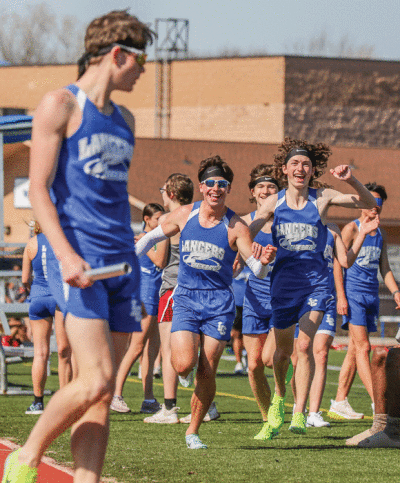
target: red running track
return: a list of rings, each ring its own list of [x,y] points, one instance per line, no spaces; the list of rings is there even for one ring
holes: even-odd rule
[[[44,457],[39,467],[37,483],[73,483],[73,470],[66,468],[64,468],[56,463],[50,458]],[[0,476],[2,478],[5,461],[10,452],[18,448],[16,445],[6,440],[0,439]]]

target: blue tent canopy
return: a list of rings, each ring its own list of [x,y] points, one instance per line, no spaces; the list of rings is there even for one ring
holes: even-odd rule
[[[22,115],[10,115],[8,116],[0,116],[0,133],[3,133],[3,143],[5,144],[22,142],[31,139],[32,116]],[[0,148],[2,151],[2,147],[0,144]]]

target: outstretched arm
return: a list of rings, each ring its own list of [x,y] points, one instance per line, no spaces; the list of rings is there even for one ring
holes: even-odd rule
[[[154,245],[163,241],[179,233],[183,218],[187,219],[188,205],[186,205],[168,214],[162,223],[156,228],[141,238],[135,245],[135,250],[138,257],[145,255]]]
[[[336,178],[346,183],[355,189],[358,194],[344,194],[332,189],[325,189],[323,192],[323,197],[327,196],[329,198],[328,203],[330,205],[340,206],[350,208],[373,209],[376,205],[376,201],[374,197],[361,182],[356,179],[352,174],[351,169],[348,165],[341,165],[330,170],[331,174]]]

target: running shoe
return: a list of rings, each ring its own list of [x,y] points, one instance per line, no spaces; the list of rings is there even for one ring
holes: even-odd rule
[[[110,405],[110,409],[116,412],[123,413],[127,413],[131,411],[130,409],[125,402],[122,396],[120,396],[114,395],[112,401]]]
[[[216,406],[216,403],[213,401],[210,406],[210,407],[203,420],[203,422],[210,422],[210,421],[218,419],[220,416]],[[191,422],[191,414],[188,414],[187,416],[180,418],[180,422],[186,424],[190,424]]]
[[[237,362],[234,369],[234,373],[238,375],[240,375],[244,374],[245,370],[242,362]]]
[[[161,409],[161,407],[160,403],[156,400],[152,401],[154,402],[143,401],[141,406],[140,413],[149,414],[153,414],[157,412]]]
[[[188,449],[207,449],[207,447],[200,439],[198,434],[190,434],[185,436],[186,444]]]
[[[352,408],[346,397],[345,400],[338,402],[331,399],[331,404],[330,409],[328,413],[328,416],[333,419],[352,419],[356,420],[364,418],[364,414],[355,412]]]
[[[162,376],[162,371],[161,366],[158,366],[154,368],[153,373],[153,377],[156,379],[160,379]]]
[[[280,397],[275,393],[270,407],[268,413],[268,420],[270,425],[272,429],[279,431],[284,423],[284,418],[285,412],[284,407],[285,401],[285,397]]]
[[[306,432],[306,419],[304,414],[300,412],[296,412],[293,416],[291,424],[289,428],[290,431],[296,434],[305,434]]]
[[[43,403],[39,402],[35,403],[33,402],[28,408],[25,412],[25,414],[39,415],[43,413],[44,409],[44,407]]]
[[[270,440],[277,436],[279,434],[279,430],[273,429],[270,425],[268,421],[264,423],[262,428],[260,432],[255,436],[254,437],[255,440]]]
[[[346,446],[358,446],[360,442],[361,442],[377,433],[382,431],[386,428],[387,422],[387,414],[379,414],[374,416],[372,427],[356,435],[351,438],[346,440]]]
[[[290,359],[289,364],[289,365],[285,380],[285,385],[288,385],[290,382],[293,376],[294,370],[293,365]]]
[[[193,384],[195,372],[195,368],[185,377],[179,376],[179,381],[182,386],[186,388],[191,387]]]
[[[146,423],[170,424],[175,424],[179,423],[179,419],[178,415],[179,407],[174,407],[169,410],[166,409],[165,404],[162,404],[161,409],[152,416],[146,417],[143,421]]]
[[[310,412],[307,418],[306,427],[314,427],[318,428],[323,427],[330,427],[330,423],[324,420],[322,414],[321,410],[320,412]]]
[[[35,483],[37,479],[38,470],[27,465],[19,463],[18,456],[20,449],[10,453],[5,462],[2,483]]]

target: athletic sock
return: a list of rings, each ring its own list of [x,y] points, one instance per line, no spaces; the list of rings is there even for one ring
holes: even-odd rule
[[[176,402],[177,402],[176,398],[174,399],[164,399],[164,403],[167,410],[171,410],[174,407],[176,407]]]
[[[39,403],[43,404],[43,396],[40,397],[34,396],[34,404],[38,404]]]
[[[388,418],[387,414],[374,414],[372,427],[371,428],[371,432],[372,434],[376,434],[376,433],[384,430],[387,424],[387,418]]]
[[[400,418],[388,416],[387,419],[387,425],[385,431],[388,436],[393,439],[398,440],[399,440],[400,436]]]

